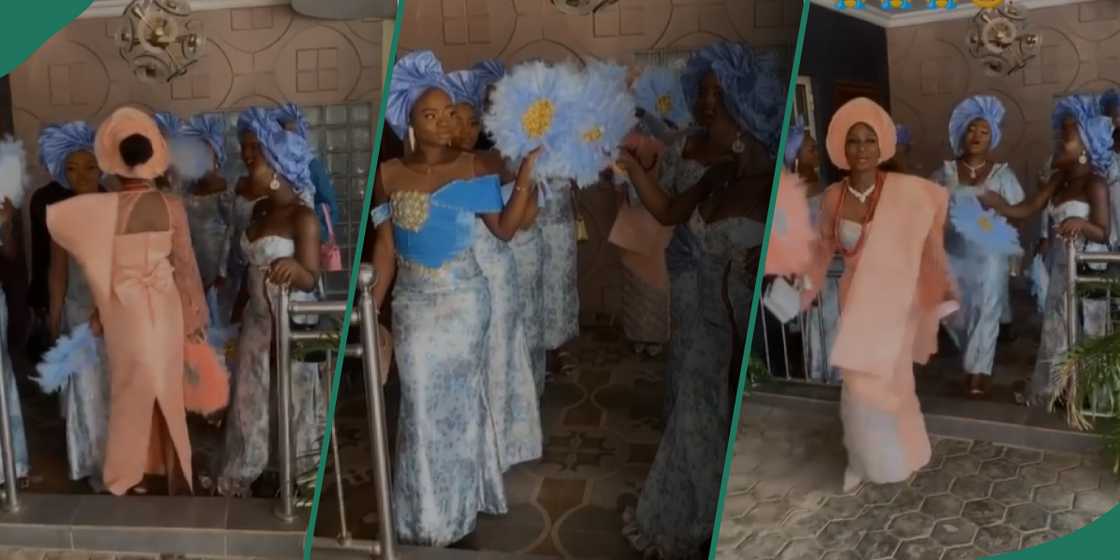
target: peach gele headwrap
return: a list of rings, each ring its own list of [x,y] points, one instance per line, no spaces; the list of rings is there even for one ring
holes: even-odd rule
[[[881,106],[868,98],[860,97],[851,100],[838,109],[830,121],[827,133],[826,146],[830,160],[838,169],[849,170],[845,149],[847,134],[854,125],[862,123],[867,125],[876,133],[880,151],[880,164],[894,157],[897,145],[896,127],[892,118]]]
[[[94,144],[94,152],[99,166],[104,172],[124,178],[151,180],[162,175],[167,171],[169,164],[168,148],[166,141],[153,118],[141,110],[130,107],[122,107],[115,110],[97,129]],[[148,161],[131,168],[124,162],[120,152],[120,142],[136,133],[148,139],[152,143],[153,154]]]

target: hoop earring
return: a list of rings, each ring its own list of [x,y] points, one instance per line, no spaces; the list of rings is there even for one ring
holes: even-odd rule
[[[270,190],[275,191],[279,190],[280,186],[280,182],[276,174],[274,173],[273,177],[269,184]]]
[[[409,125],[408,132],[408,142],[410,151],[415,151],[416,147],[416,142],[414,128]]]
[[[1087,152],[1083,150],[1079,156],[1078,159],[1078,163],[1083,165],[1088,163],[1088,158],[1086,153]]]

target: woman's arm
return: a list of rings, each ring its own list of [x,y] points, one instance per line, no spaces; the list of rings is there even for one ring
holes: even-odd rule
[[[523,225],[530,205],[535,203],[536,197],[536,186],[532,178],[535,162],[540,153],[540,148],[529,153],[523,160],[519,169],[512,195],[500,213],[483,214],[482,219],[493,234],[504,241],[510,241]],[[475,171],[478,176],[493,174],[500,175],[502,171],[493,169],[492,164],[476,157],[475,162]]]
[[[376,274],[376,283],[373,289],[374,302],[380,308],[383,303],[395,276],[396,264],[396,254],[391,221],[388,219],[379,224],[375,224],[375,232],[372,260]],[[380,168],[375,176],[373,204],[375,208],[388,203],[389,198],[381,179]]]
[[[182,201],[176,197],[164,196],[171,221],[172,239],[172,248],[170,258],[174,271],[174,279],[179,292],[183,311],[184,334],[190,337],[200,337],[209,324],[209,312],[194,251],[191,243],[188,219]]]
[[[634,157],[624,151],[620,157],[619,164],[623,171],[627,174],[643,205],[662,225],[671,226],[686,222],[691,216],[697,205],[709,196],[715,185],[734,177],[737,167],[734,163],[719,164],[709,169],[699,181],[682,194],[675,196],[670,194],[657,183]]]
[[[1110,212],[1109,195],[1107,185],[1101,178],[1093,177],[1086,186],[1086,193],[1091,209],[1089,219],[1075,218],[1069,218],[1059,224],[1057,229],[1058,233],[1065,237],[1080,236],[1091,242],[1102,244],[1108,244],[1110,236]]]
[[[1001,215],[1012,220],[1027,220],[1045,208],[1059,185],[1064,181],[1060,172],[1055,172],[1045,181],[1041,183],[1039,188],[1035,193],[1016,204],[1009,203],[998,193],[994,191],[984,191],[978,197],[981,203],[986,207],[994,210]]]
[[[287,285],[299,291],[310,292],[316,289],[320,271],[320,222],[314,210],[301,206],[293,217],[293,236],[295,251],[293,257],[277,259],[270,265],[269,279],[276,284]]]
[[[19,255],[16,232],[16,227],[18,211],[12,204],[11,201],[5,198],[0,203],[0,237],[0,253],[5,259],[14,260]]]
[[[50,260],[48,269],[49,323],[50,333],[53,340],[61,334],[62,314],[68,282],[68,276],[69,256],[63,248],[52,241],[51,246]]]

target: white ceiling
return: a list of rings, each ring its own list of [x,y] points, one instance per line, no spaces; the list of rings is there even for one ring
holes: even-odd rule
[[[291,5],[291,0],[190,0],[192,11],[199,11],[234,8],[257,7],[284,5]],[[126,6],[130,3],[130,0],[93,0],[89,8],[81,14],[78,18],[105,17],[113,17],[122,15]]]
[[[929,9],[927,0],[911,0],[911,8],[907,10],[882,10],[879,0],[864,0],[865,7],[861,9],[842,9],[836,7],[836,0],[809,0],[814,4],[834,10],[883,27],[901,27],[954,19],[971,18],[979,11],[969,0],[959,0],[955,9]],[[1086,2],[1094,0],[1017,0],[1017,4],[1028,9],[1042,8]]]

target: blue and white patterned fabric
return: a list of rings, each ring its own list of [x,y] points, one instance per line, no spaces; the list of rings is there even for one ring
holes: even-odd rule
[[[543,342],[546,349],[555,350],[579,336],[578,252],[576,222],[576,210],[573,204],[572,188],[563,182],[544,187],[549,191],[545,205],[540,208],[537,221],[540,226],[542,241]]]
[[[697,227],[701,250],[690,282],[674,284],[674,296],[689,304],[687,324],[695,330],[689,338],[692,344],[675,363],[681,369],[674,372],[676,399],[649,475],[643,485],[636,509],[626,526],[625,534],[637,549],[654,558],[691,558],[710,537],[713,527],[730,424],[728,372],[737,349],[728,344],[735,334],[745,336],[748,321],[753,284],[746,266],[747,251],[761,246],[766,225],[746,218],[730,218]],[[730,310],[724,300],[725,289],[731,301]]]
[[[991,376],[1001,320],[1010,313],[1009,276],[1010,257],[1004,255],[994,254],[979,246],[951,227],[946,227],[946,248],[962,297],[960,310],[949,317],[946,322],[947,331],[961,351],[964,370],[968,373]],[[984,191],[996,192],[1011,204],[1017,204],[1025,198],[1025,194],[1013,171],[1006,163],[995,163],[986,180],[980,185],[963,184],[958,175],[956,160],[944,161],[941,168],[932,175],[931,180],[944,186],[955,194],[976,195]]]
[[[398,264],[392,298],[394,354],[400,375],[401,397],[393,484],[394,526],[401,541],[424,546],[447,546],[475,530],[478,511],[498,515],[508,510],[503,485],[499,435],[494,428],[497,404],[491,403],[486,368],[487,334],[491,320],[491,296],[487,279],[472,247],[479,214],[501,210],[500,186],[495,176],[452,182],[430,194],[400,189],[390,193],[390,201],[375,208],[371,216],[375,226],[391,219],[398,253]]]
[[[523,298],[513,249],[510,244],[496,238],[481,220],[476,225],[472,248],[487,283],[490,294],[490,323],[486,335],[485,370],[489,397],[504,472],[514,465],[541,458],[542,440],[537,384],[534,374],[530,343],[521,310]]]

